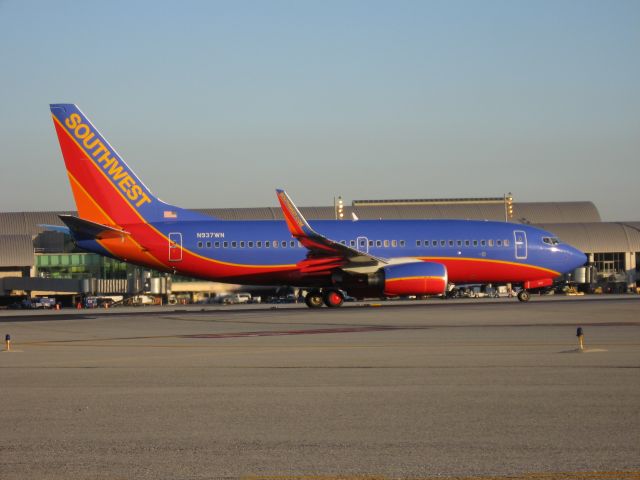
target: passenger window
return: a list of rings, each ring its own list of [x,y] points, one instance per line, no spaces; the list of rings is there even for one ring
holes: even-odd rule
[[[381,240],[376,240],[376,247],[381,247],[382,245],[382,244]]]
[[[231,247],[233,248],[237,248],[237,243],[236,241],[232,241],[231,243]]]
[[[482,245],[480,246],[484,246],[482,247],[486,246],[486,242],[485,240],[481,240],[480,244]]]
[[[477,240],[473,240],[473,246],[476,247],[478,246],[478,242]]]
[[[416,246],[419,247],[421,246],[421,240],[416,240]]]
[[[293,248],[295,247],[295,241],[291,240],[290,243],[290,247]]]
[[[204,242],[201,241],[197,242],[197,244],[198,248],[202,248],[203,247],[203,243]]]
[[[253,241],[249,241],[248,243],[248,247],[251,248],[253,248],[254,244],[254,242]]]
[[[436,240],[432,240],[431,244],[432,244],[433,247],[436,247],[438,245],[438,241]]]
[[[424,240],[424,245],[425,247],[429,247],[430,246],[430,242],[428,240]]]
[[[262,241],[257,241],[256,243],[256,247],[258,248],[262,248]]]
[[[400,240],[400,247],[405,247],[405,242],[404,240]]]
[[[396,246],[397,248],[397,240],[392,240],[391,242],[391,246],[395,248]]]
[[[350,240],[349,242],[349,246],[351,247],[355,247],[355,240]]]
[[[206,247],[209,248],[211,248],[211,244],[212,245],[210,241],[207,241],[206,243]]]
[[[389,240],[384,240],[384,247],[389,247]]]
[[[245,243],[246,242],[242,241],[240,243],[240,248],[244,248],[245,247]]]
[[[440,246],[444,247],[445,245],[446,247],[446,242],[445,240],[441,240],[440,242]]]
[[[494,246],[494,242],[493,239],[489,239],[488,241],[488,245],[489,247],[493,247]]]
[[[226,241],[224,241],[223,244],[223,248],[228,248],[229,243]]]
[[[469,247],[470,246],[470,242],[469,240],[465,240],[464,242],[466,247]]]
[[[214,247],[216,248],[220,248],[220,243],[221,242],[217,241],[214,243]]]
[[[449,240],[448,243],[449,247],[453,247],[454,246],[454,242],[453,240]]]
[[[496,243],[497,246],[500,247],[502,246],[502,242],[501,240],[497,240]]]
[[[368,243],[369,247],[373,247],[374,245],[374,244],[373,240],[369,240]]]
[[[458,247],[461,247],[462,246],[462,242],[461,240],[457,240],[456,243]]]
[[[508,247],[510,243],[508,239],[505,239],[503,243],[505,247]]]
[[[340,243],[344,245],[346,245],[346,241],[345,240],[341,240]]]
[[[281,243],[281,247],[284,248],[288,247],[287,246],[287,241],[282,241]]]
[[[270,241],[265,241],[265,248],[270,248]]]
[[[276,240],[272,242],[273,248],[278,248],[279,244],[280,243]]]

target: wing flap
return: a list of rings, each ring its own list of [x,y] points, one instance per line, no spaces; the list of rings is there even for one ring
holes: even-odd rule
[[[339,268],[345,265],[346,261],[343,257],[335,256],[330,256],[332,257],[308,258],[298,263],[297,265],[301,273],[316,273],[326,271],[331,271],[332,269]]]

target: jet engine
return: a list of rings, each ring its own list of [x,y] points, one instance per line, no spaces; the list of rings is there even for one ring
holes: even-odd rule
[[[432,262],[414,262],[410,263],[386,266],[380,270],[384,277],[383,290],[384,295],[391,296],[414,295],[440,295],[445,293],[448,281],[448,277],[446,268],[443,264]]]
[[[448,282],[448,275],[445,265],[433,262],[412,261],[412,262],[389,265],[367,275],[355,275],[339,271],[335,271],[332,275],[332,281],[333,285],[346,291],[349,295],[359,298],[389,296],[422,295],[440,295],[445,293]]]

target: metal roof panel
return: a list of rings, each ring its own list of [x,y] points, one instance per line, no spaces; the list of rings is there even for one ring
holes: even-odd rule
[[[29,267],[33,265],[34,259],[34,250],[31,235],[0,235],[0,267]]]

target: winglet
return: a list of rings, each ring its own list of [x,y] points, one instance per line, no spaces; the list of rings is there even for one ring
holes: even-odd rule
[[[286,223],[292,235],[297,238],[316,234],[285,191],[277,188],[276,193],[282,209]]]
[[[305,247],[310,250],[312,256],[332,256],[328,259],[325,258],[321,267],[315,262],[305,264],[303,269],[306,273],[318,270],[324,271],[342,265],[346,262],[370,262],[374,264],[387,264],[387,261],[332,240],[318,233],[311,227],[290,198],[284,190],[276,189],[277,195],[290,233]]]

